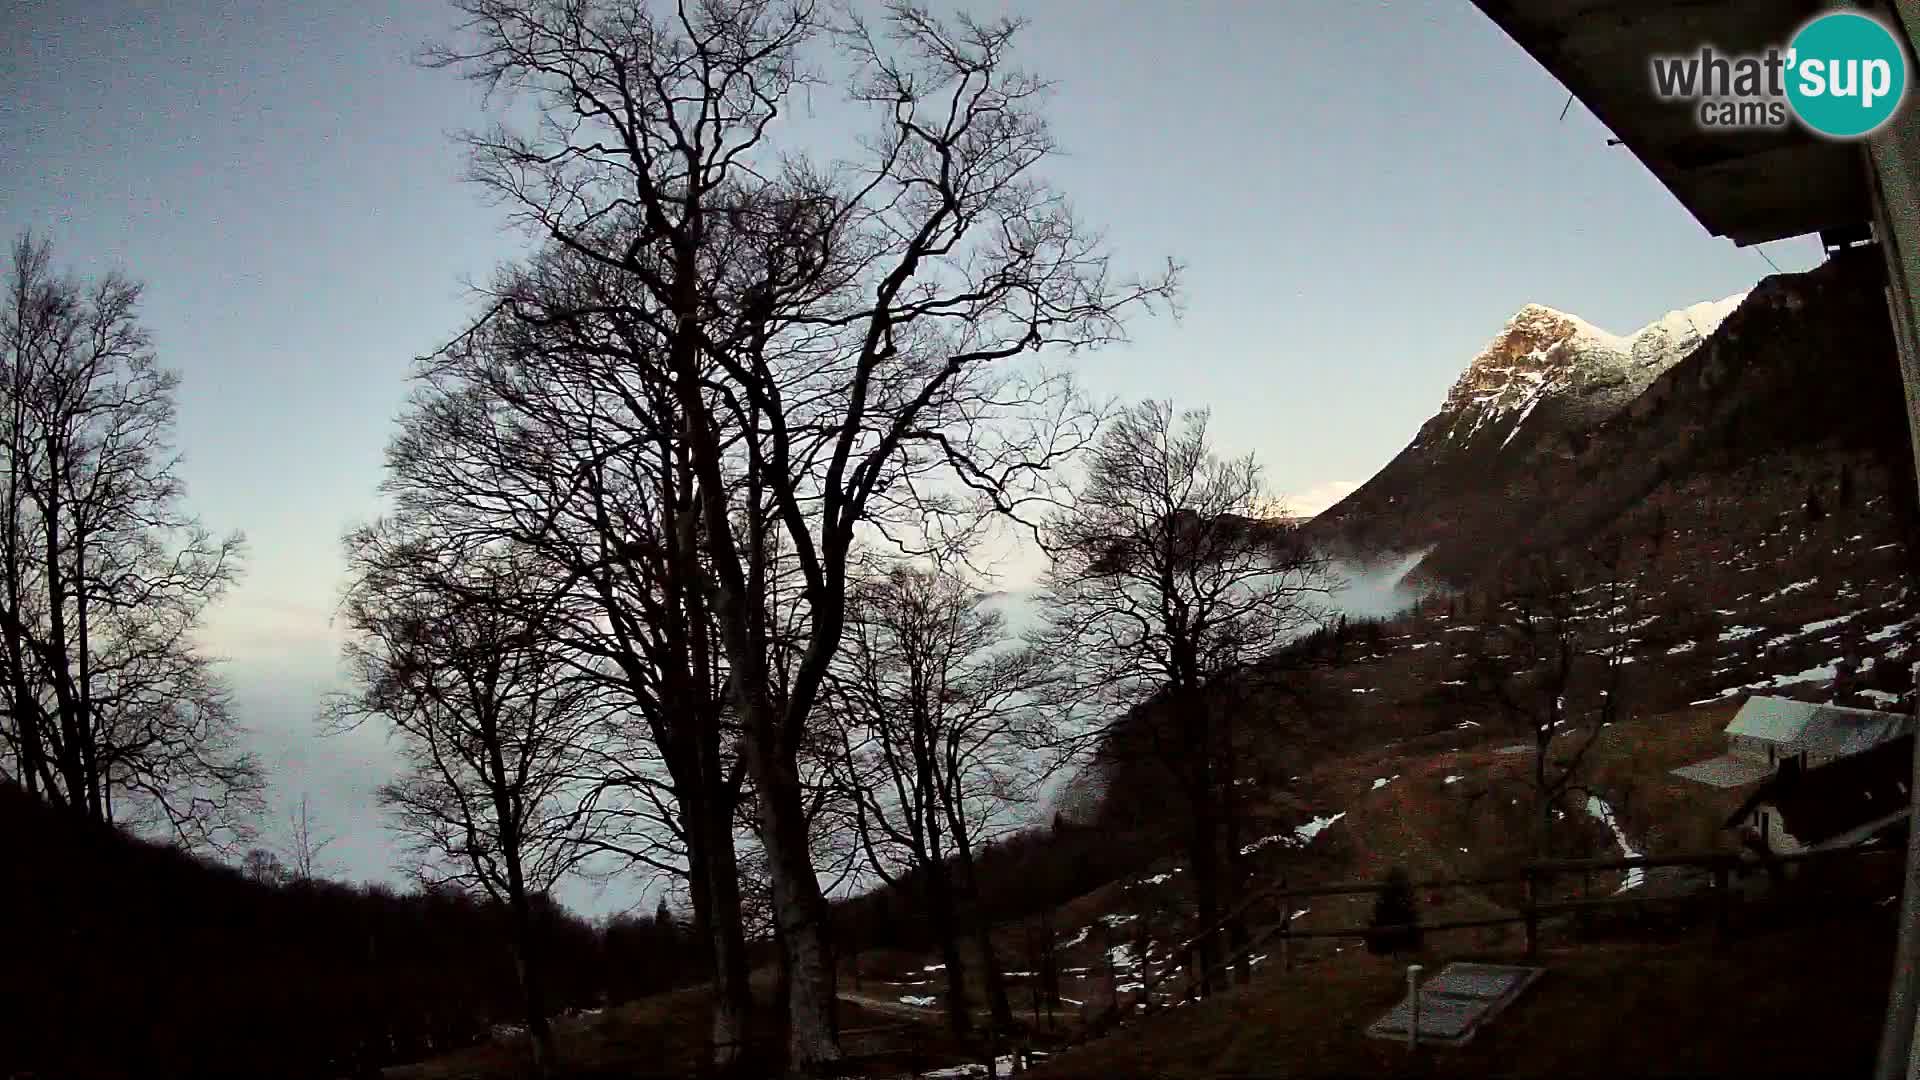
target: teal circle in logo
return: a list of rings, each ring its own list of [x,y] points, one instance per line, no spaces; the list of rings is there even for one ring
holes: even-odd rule
[[[1871,133],[1887,121],[1899,107],[1907,85],[1907,56],[1892,32],[1878,20],[1856,12],[1836,12],[1817,17],[1803,26],[1790,43],[1790,62],[1786,72],[1786,92],[1789,104],[1802,122],[1817,133],[1834,138],[1856,138]]]

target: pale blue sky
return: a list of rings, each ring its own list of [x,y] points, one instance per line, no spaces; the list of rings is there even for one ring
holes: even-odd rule
[[[1030,15],[1024,62],[1060,83],[1052,115],[1066,154],[1050,171],[1131,266],[1172,254],[1187,263],[1185,320],[1138,325],[1133,345],[1091,357],[1083,370],[1099,392],[1211,406],[1223,448],[1259,453],[1277,490],[1296,493],[1365,479],[1408,441],[1467,361],[1522,303],[1539,301],[1624,333],[1675,307],[1744,290],[1770,269],[1757,254],[1708,236],[1579,105],[1558,121],[1567,93],[1467,1],[1270,3],[1029,0],[971,8]],[[521,247],[460,176],[463,161],[444,133],[478,119],[477,91],[448,74],[410,67],[410,52],[449,21],[435,2],[178,0],[162,5],[83,0],[24,0],[0,12],[0,231],[46,230],[62,260],[87,272],[119,265],[149,283],[146,312],[165,362],[183,371],[180,433],[193,505],[215,529],[244,528],[253,544],[249,578],[209,629],[288,794],[310,789],[351,836],[336,853],[355,876],[376,874],[387,853],[364,795],[378,740],[312,745],[308,720],[334,669],[338,534],[373,511],[380,459],[410,360],[456,328],[471,306],[463,286]],[[1767,248],[1790,271],[1817,262],[1819,246],[1806,237]]]

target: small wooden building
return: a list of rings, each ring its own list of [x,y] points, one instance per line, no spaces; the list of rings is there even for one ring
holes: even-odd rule
[[[1750,842],[1774,854],[1792,854],[1813,849],[1849,846],[1903,826],[1910,807],[1914,736],[1907,733],[1865,751],[1812,767],[1799,767],[1797,758],[1790,758],[1750,796],[1725,824]]]

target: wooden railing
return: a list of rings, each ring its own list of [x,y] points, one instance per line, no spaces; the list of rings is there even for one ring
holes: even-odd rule
[[[1881,845],[1828,849],[1771,857],[1722,852],[1598,859],[1541,860],[1524,865],[1518,872],[1499,876],[1418,880],[1411,883],[1414,890],[1427,891],[1507,885],[1527,886],[1520,908],[1492,916],[1417,923],[1422,934],[1525,924],[1527,955],[1538,957],[1541,920],[1555,915],[1660,904],[1707,902],[1715,904],[1716,940],[1726,940],[1733,878],[1752,873],[1767,873],[1796,864],[1904,853],[1905,847]],[[1235,922],[1257,911],[1259,905],[1280,902],[1282,917],[1208,970],[1213,982],[1223,988],[1231,985],[1227,976],[1236,966],[1278,942],[1282,950],[1282,966],[1291,969],[1291,945],[1294,940],[1365,939],[1380,928],[1360,927],[1292,929],[1292,900],[1316,897],[1377,894],[1389,886],[1379,881],[1289,885],[1283,880],[1265,883],[1209,927],[1184,942],[1163,969],[1141,975],[1142,986],[1127,996],[1119,993],[1077,1033],[1048,1047],[1054,1053],[1094,1038],[1138,1011],[1155,1012],[1154,991],[1168,979],[1191,969],[1181,962],[1209,936],[1226,932]],[[1701,894],[1658,895],[1642,890],[1605,897],[1555,901],[1541,899],[1542,884],[1568,876],[1665,867],[1695,867],[1713,874],[1713,887]],[[989,1059],[1006,1048],[1024,1065],[1035,1048],[1031,1042],[1001,1043],[996,1040],[988,1046]],[[1202,980],[1193,972],[1184,995],[1191,1000]]]
[[[1418,880],[1411,887],[1422,892],[1509,885],[1524,886],[1524,898],[1519,908],[1491,916],[1417,923],[1423,934],[1524,924],[1527,956],[1538,956],[1542,919],[1557,915],[1647,906],[1696,903],[1713,905],[1716,938],[1724,941],[1729,929],[1733,879],[1755,873],[1769,873],[1796,864],[1904,853],[1904,847],[1880,845],[1827,849],[1775,856],[1720,852],[1593,859],[1538,860],[1524,865],[1519,872],[1500,876]],[[1203,986],[1229,987],[1233,971],[1277,943],[1282,951],[1281,967],[1291,970],[1293,941],[1321,939],[1365,939],[1387,927],[1293,928],[1292,902],[1317,897],[1378,894],[1390,886],[1380,881],[1294,885],[1279,881],[1265,883],[1214,923],[1180,945],[1159,972],[1143,972],[1130,1001],[1115,993],[1108,1009],[1108,1019],[1119,1018],[1128,1004],[1145,1004],[1149,1012],[1157,1006],[1154,992],[1170,979],[1184,972],[1189,976],[1183,997],[1191,1001]],[[1675,867],[1696,868],[1711,874],[1711,887],[1698,893],[1662,894],[1643,888],[1600,898],[1590,897],[1593,874]],[[1279,904],[1280,915],[1256,935],[1203,972],[1187,961],[1211,937],[1221,936],[1265,906]],[[1577,899],[1548,900],[1547,885],[1578,873],[1589,882]]]

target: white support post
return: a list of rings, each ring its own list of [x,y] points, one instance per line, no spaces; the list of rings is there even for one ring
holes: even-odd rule
[[[1410,1014],[1407,1035],[1407,1046],[1410,1053],[1414,1052],[1417,1046],[1420,1015],[1420,1003],[1418,975],[1424,969],[1418,964],[1409,964],[1407,971],[1407,977]]]

